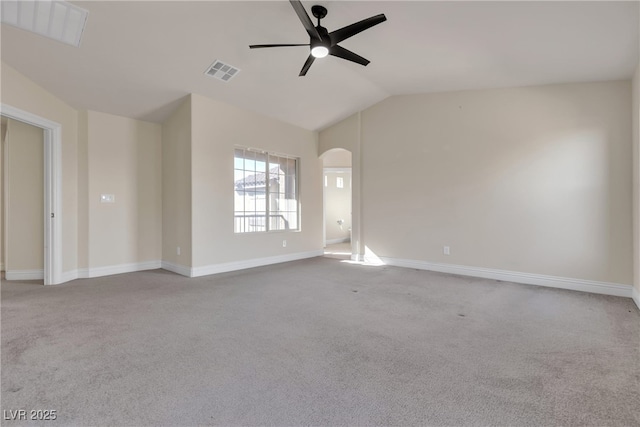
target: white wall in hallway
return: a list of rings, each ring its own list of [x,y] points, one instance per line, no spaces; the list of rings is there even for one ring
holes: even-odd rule
[[[342,241],[350,241],[350,233],[352,224],[351,217],[351,203],[352,199],[351,182],[351,168],[325,168],[324,176],[325,230],[325,239],[328,244],[335,243]]]

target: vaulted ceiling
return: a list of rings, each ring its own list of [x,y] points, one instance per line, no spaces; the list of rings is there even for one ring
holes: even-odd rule
[[[186,94],[197,93],[316,131],[391,95],[559,83],[630,79],[638,60],[638,2],[557,2],[303,1],[309,15],[312,4],[321,4],[329,10],[322,24],[330,31],[379,13],[384,13],[389,20],[340,44],[372,61],[365,67],[332,57],[317,60],[305,78],[297,76],[309,52],[308,47],[250,50],[248,44],[275,43],[307,43],[309,38],[288,1],[175,1],[94,1],[73,3],[90,11],[80,49],[72,47],[2,24],[1,59],[76,108],[96,110],[161,123]],[[241,73],[227,84],[203,74],[216,58],[239,68]]]

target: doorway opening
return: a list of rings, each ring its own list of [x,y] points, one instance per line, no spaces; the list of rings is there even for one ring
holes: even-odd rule
[[[322,155],[323,165],[323,206],[324,252],[326,256],[343,259],[350,259],[352,252],[351,238],[352,228],[352,165],[351,152],[344,149],[332,149]]]
[[[1,104],[0,113],[2,117],[39,128],[42,132],[43,145],[42,160],[43,173],[41,177],[44,186],[41,196],[43,200],[41,215],[43,235],[42,246],[42,278],[45,285],[63,283],[62,268],[62,250],[61,228],[62,220],[61,197],[61,125],[57,123],[33,114],[5,104]],[[12,280],[26,279],[33,280],[34,271],[17,269],[12,273],[8,270],[7,279]],[[8,229],[6,215],[3,219],[5,226],[5,232],[2,237],[6,246],[7,240],[7,235],[11,233]],[[7,170],[8,162],[7,156],[3,156],[2,163],[2,175]],[[10,201],[7,197],[7,181],[4,180],[4,202]],[[5,270],[12,265],[5,265]],[[3,206],[4,211],[7,207]]]
[[[27,280],[42,284],[44,277],[44,231],[42,219],[44,208],[43,168],[44,154],[44,133],[42,129],[23,122],[7,118],[2,116],[2,146],[0,150],[3,161],[2,171],[1,206],[2,223],[0,229],[2,247],[0,251],[0,263],[4,272],[4,278],[8,280]]]

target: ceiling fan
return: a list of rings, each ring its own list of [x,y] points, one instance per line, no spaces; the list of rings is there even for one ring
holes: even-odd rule
[[[316,5],[312,6],[312,15],[318,19],[318,25],[314,26],[312,22],[300,0],[289,0],[310,38],[310,42],[306,44],[274,44],[250,45],[249,49],[279,47],[310,46],[310,53],[300,72],[299,76],[305,76],[311,66],[316,58],[322,58],[328,55],[334,56],[366,66],[370,61],[338,45],[338,43],[382,22],[387,20],[384,14],[380,14],[341,28],[330,33],[325,28],[320,25],[320,20],[324,18],[327,14],[327,10],[324,6]]]

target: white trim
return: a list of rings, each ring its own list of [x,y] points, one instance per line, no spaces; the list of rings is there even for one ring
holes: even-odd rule
[[[529,273],[517,272],[493,269],[440,263],[436,263],[423,261],[380,257],[379,259],[385,264],[394,266],[419,269],[475,277],[519,283],[565,289],[609,295],[628,297],[632,297],[632,289],[631,285],[594,281],[581,279],[560,277]]]
[[[5,272],[5,279],[13,281],[14,280],[44,280],[44,270],[40,269],[35,270],[11,270]]]
[[[346,238],[341,238],[326,240],[326,245],[343,243],[347,243],[350,242],[351,239],[348,237],[344,237]]]
[[[85,268],[64,272],[62,276],[65,282],[77,279],[92,278],[142,271],[147,270],[160,269],[162,263],[158,259],[153,261],[149,261],[136,263],[131,263],[93,268]]]
[[[87,273],[87,269],[81,269],[77,270],[73,270],[65,272],[62,273],[62,283],[68,282],[74,280],[75,280],[81,277],[86,277]],[[85,275],[80,275],[83,274]]]
[[[363,225],[364,190],[363,181],[363,153],[362,126],[362,111],[358,111],[357,116],[357,137],[355,143],[355,149],[352,153],[352,167],[353,171],[351,176],[352,198],[352,204],[351,208],[352,214],[352,230],[351,234],[352,258],[358,261],[363,260],[366,251],[366,247],[363,235],[364,226]]]
[[[239,270],[280,263],[315,257],[321,256],[325,253],[322,249],[313,251],[304,252],[260,258],[224,263],[192,268],[191,271],[191,277],[196,277],[220,273]]]
[[[632,290],[632,298],[638,308],[639,310],[640,308],[640,293],[636,287],[633,287]]]
[[[86,278],[90,278],[106,276],[140,271],[156,269],[161,269],[161,261],[157,260],[149,261],[136,263],[132,263],[100,267],[87,269],[87,273]],[[78,277],[84,278],[84,275]]]
[[[192,269],[189,267],[177,264],[172,263],[167,261],[162,261],[161,264],[161,268],[165,270],[173,272],[183,276],[190,277],[192,277]]]
[[[43,215],[45,235],[44,240],[44,285],[63,283],[62,266],[62,182],[61,151],[61,125],[57,123],[6,104],[0,104],[0,114],[6,117],[44,129],[44,210]],[[51,214],[55,215],[51,219]]]
[[[327,178],[323,170],[322,179],[322,190],[323,188],[322,195],[323,199],[322,203],[323,210],[322,214],[323,238],[323,248],[327,246],[327,240],[326,235],[327,237],[326,228],[326,196],[327,186],[325,185]]]

